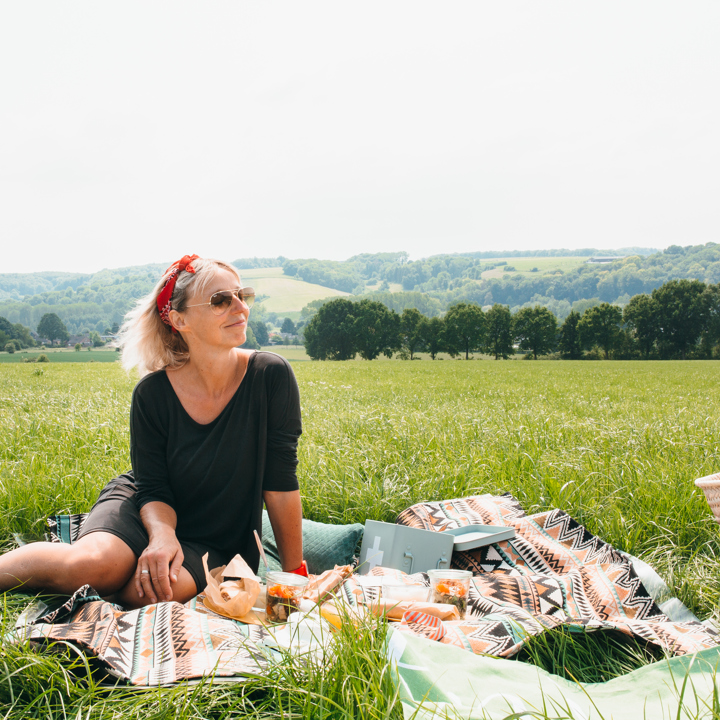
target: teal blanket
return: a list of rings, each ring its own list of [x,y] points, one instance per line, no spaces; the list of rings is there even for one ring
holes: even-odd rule
[[[458,648],[424,639],[410,634],[394,631],[389,637],[388,648],[406,718],[446,718],[476,720],[567,718],[574,720],[612,720],[718,719],[720,711],[716,673],[720,660],[720,647],[709,648],[693,655],[677,657],[655,663],[604,683],[573,683],[526,663],[471,654]]]

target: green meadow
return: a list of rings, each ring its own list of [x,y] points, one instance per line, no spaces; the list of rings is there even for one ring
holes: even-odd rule
[[[314,300],[344,296],[348,293],[301,280],[283,274],[282,268],[260,268],[240,270],[244,284],[253,286],[257,294],[268,296],[263,301],[263,306],[267,311],[280,313],[294,320],[299,319],[301,309],[306,305]]]
[[[468,362],[297,362],[293,365],[301,391],[304,424],[299,467],[305,517],[324,522],[345,523],[375,519],[393,522],[400,511],[415,502],[483,493],[513,493],[529,513],[561,507],[606,541],[653,564],[676,595],[702,619],[720,620],[720,532],[694,479],[720,470],[720,363],[700,361],[672,362],[501,362],[476,360]],[[340,633],[335,657],[319,669],[283,663],[269,677],[253,679],[246,684],[214,686],[208,681],[196,686],[143,692],[105,691],[83,673],[83,661],[69,649],[54,656],[7,644],[0,647],[0,704],[6,717],[84,717],[202,718],[241,717],[402,718],[382,652],[383,623]],[[133,382],[117,364],[51,362],[47,364],[8,364],[0,367],[0,540],[6,549],[13,546],[13,532],[41,537],[48,513],[87,511],[105,481],[129,467],[127,419]],[[598,679],[594,665],[605,663],[605,678],[656,659],[637,648],[616,647],[598,634],[570,642],[560,632],[548,636],[520,659],[588,681]],[[28,598],[5,596],[5,623],[11,623]]]
[[[538,273],[545,274],[566,273],[586,263],[589,258],[580,256],[565,256],[563,257],[515,257],[491,259],[486,262],[490,265],[496,264],[494,269],[487,270],[482,273],[482,278],[501,277],[505,273],[529,275]],[[507,263],[505,265],[496,265],[501,262]],[[506,269],[513,268],[513,270]]]
[[[38,356],[45,354],[48,362],[76,363],[99,362],[105,363],[117,361],[120,355],[111,348],[95,348],[76,351],[72,348],[33,348],[10,353],[4,352],[0,353],[0,363],[26,363],[37,362]],[[41,363],[38,367],[43,367],[46,363]]]

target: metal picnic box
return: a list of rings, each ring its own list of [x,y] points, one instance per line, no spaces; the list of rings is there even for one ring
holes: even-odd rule
[[[365,525],[357,573],[365,575],[376,566],[398,569],[408,574],[435,569],[449,568],[453,550],[465,551],[504,540],[514,538],[515,532],[513,528],[505,526],[471,525],[441,532],[412,528],[401,525],[368,520]]]

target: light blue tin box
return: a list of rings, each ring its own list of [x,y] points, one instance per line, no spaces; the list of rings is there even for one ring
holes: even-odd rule
[[[515,530],[505,526],[471,525],[441,532],[417,529],[390,523],[366,520],[360,555],[360,562],[357,572],[363,576],[377,566],[399,569],[408,574],[435,569],[449,568],[453,550],[463,551],[475,549],[482,546],[514,538]]]

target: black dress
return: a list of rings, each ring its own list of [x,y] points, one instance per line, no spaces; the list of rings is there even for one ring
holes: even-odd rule
[[[237,391],[217,418],[208,424],[199,424],[187,415],[164,370],[143,377],[133,392],[130,418],[132,471],[113,480],[102,491],[80,533],[81,537],[95,531],[109,532],[119,537],[139,556],[148,544],[148,537],[139,515],[139,509],[148,502],[160,501],[172,506],[177,515],[176,534],[185,554],[183,565],[192,574],[199,592],[205,585],[201,556],[208,551],[210,568],[227,563],[237,552],[257,571],[259,556],[252,530],[260,532],[264,491],[297,491],[297,444],[301,431],[300,405],[297,384],[288,361],[273,353],[257,352],[249,357],[246,373]]]

